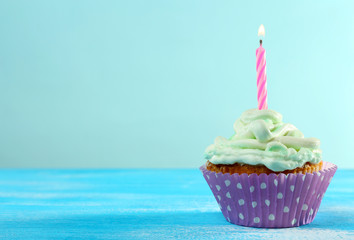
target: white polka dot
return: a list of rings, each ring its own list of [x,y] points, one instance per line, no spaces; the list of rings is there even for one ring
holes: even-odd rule
[[[227,192],[226,195],[227,198],[231,198],[230,192]]]
[[[244,199],[239,199],[238,202],[240,206],[244,205],[245,202]]]
[[[299,201],[300,197],[298,197],[297,199],[296,197],[296,202],[299,203]]]
[[[333,177],[330,177],[329,182],[330,183]]]
[[[320,176],[322,174],[319,172],[317,172],[317,175]]]
[[[210,179],[209,175],[206,175],[208,179]]]
[[[317,199],[320,197],[320,194],[318,194]]]
[[[303,204],[302,209],[303,211],[304,209],[304,211],[308,209],[308,205],[307,204]]]
[[[258,217],[256,217],[253,219],[254,223],[259,223],[260,222],[260,218]]]
[[[229,211],[231,211],[231,209],[229,205],[227,207],[228,212]]]
[[[303,175],[302,180],[304,181],[306,176],[307,175]]]
[[[270,214],[268,218],[268,219],[272,221],[275,220],[275,216],[272,214]]]
[[[267,187],[266,184],[267,183],[262,182],[264,183],[261,183],[260,187],[261,189],[265,189]]]
[[[295,224],[297,220],[295,219],[297,218],[294,218],[291,223],[293,226]]]
[[[315,193],[315,189],[312,194],[313,196]]]
[[[251,194],[254,190],[255,189],[254,186],[251,186],[250,189]]]
[[[227,188],[231,183],[229,180],[225,180],[225,184]]]
[[[211,189],[212,187],[212,185],[208,185],[210,186]]]
[[[220,209],[222,209],[222,205],[221,207],[220,203],[218,203]]]
[[[282,193],[278,193],[277,196],[278,199],[282,199],[283,198],[283,194]]]
[[[252,202],[252,207],[255,208],[257,206],[257,202],[255,201]]]
[[[290,189],[293,193],[294,189],[294,185],[291,185],[290,188]]]
[[[268,207],[270,205],[270,201],[267,199],[266,198],[265,203]]]
[[[274,183],[276,187],[278,184],[278,183],[277,179],[274,179]]]
[[[217,173],[216,172],[215,175],[217,179],[218,177]]]
[[[218,185],[216,185],[217,190],[220,191],[221,187]]]
[[[227,218],[227,219],[230,223],[230,218],[228,217]]]
[[[217,196],[220,202],[221,198],[218,194]]]
[[[286,206],[285,206],[283,211],[286,213],[289,212],[289,208]]]
[[[313,209],[311,207],[309,214],[310,215],[314,214],[313,213]]]
[[[310,188],[310,184],[307,188],[308,190]]]
[[[242,189],[242,185],[239,183],[237,183],[237,187],[238,189]]]
[[[239,218],[243,220],[244,218],[243,214],[241,213],[239,213]]]
[[[323,181],[324,177],[323,175],[321,178],[321,181]]]

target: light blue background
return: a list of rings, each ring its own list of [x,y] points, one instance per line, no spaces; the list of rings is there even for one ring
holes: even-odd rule
[[[324,159],[338,164],[340,168],[354,168],[354,110],[353,106],[354,88],[354,3],[349,1],[215,1],[0,1],[0,167],[199,167],[204,161],[202,155],[205,148],[219,135],[230,137],[233,133],[232,124],[244,110],[257,107],[256,90],[255,51],[258,46],[257,29],[262,22],[267,30],[264,45],[267,52],[268,98],[269,107],[282,113],[286,122],[294,123],[307,136],[321,139]]]

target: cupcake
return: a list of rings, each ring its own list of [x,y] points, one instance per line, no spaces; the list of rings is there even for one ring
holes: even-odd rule
[[[234,125],[235,134],[228,139],[221,137],[217,137],[214,144],[210,145],[205,152],[206,164],[200,168],[218,203],[221,210],[227,221],[241,226],[276,228],[300,226],[312,222],[319,208],[320,203],[329,184],[337,168],[334,164],[322,161],[322,153],[319,138],[305,138],[302,132],[297,129],[294,125],[282,122],[282,115],[275,111],[266,109],[262,110],[252,109],[244,112]]]

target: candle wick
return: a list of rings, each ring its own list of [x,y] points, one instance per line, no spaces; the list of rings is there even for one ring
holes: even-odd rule
[[[262,45],[262,40],[260,40],[260,45]]]

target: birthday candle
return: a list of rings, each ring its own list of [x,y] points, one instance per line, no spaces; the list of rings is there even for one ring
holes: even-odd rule
[[[260,46],[256,51],[256,60],[257,80],[257,88],[258,92],[257,96],[258,102],[258,109],[260,110],[264,109],[268,109],[267,100],[267,86],[266,65],[266,54],[265,50],[262,46],[262,40],[260,40]],[[263,24],[259,27],[258,34],[258,36],[264,36],[265,34],[265,30]]]

